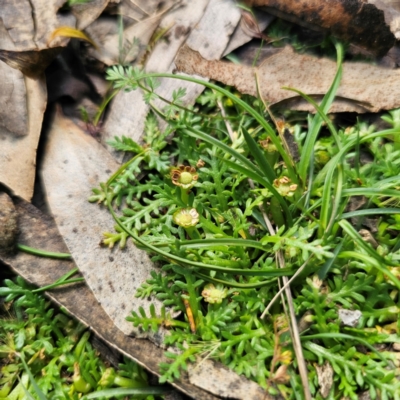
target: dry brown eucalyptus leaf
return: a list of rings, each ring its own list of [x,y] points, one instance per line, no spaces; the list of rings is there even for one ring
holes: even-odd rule
[[[312,29],[322,30],[335,36],[342,40],[349,42],[369,50],[377,56],[383,56],[395,44],[395,38],[385,21],[383,12],[373,5],[368,4],[361,0],[332,0],[328,1],[318,0],[246,0],[246,3],[251,6],[263,6],[270,13],[284,19],[295,22]]]
[[[168,8],[175,3],[176,4],[181,2],[180,0],[176,1],[176,0],[122,0],[119,5],[119,14],[134,21],[139,21],[151,16],[160,11],[160,7],[164,8]]]
[[[194,364],[188,364],[188,372],[190,383],[194,385],[205,389],[219,398],[230,398],[244,400],[272,400],[272,398],[259,386],[254,382],[249,381],[243,376],[239,376],[225,366],[219,365],[210,360],[206,359]],[[215,368],[217,364],[219,368]]]
[[[294,88],[314,97],[318,100],[328,91],[336,72],[336,62],[325,58],[318,58],[308,55],[297,54],[289,47],[284,48],[281,52],[266,59],[260,67],[255,68],[238,65],[222,61],[207,61],[197,52],[185,45],[178,54],[176,61],[177,70],[189,74],[195,74],[236,87],[239,92],[258,96],[257,81],[259,86],[260,94],[265,101],[273,106],[277,104],[299,110],[315,111],[313,107],[303,100],[296,93],[281,88],[286,87]],[[344,62],[343,67],[343,75],[336,99],[331,107],[330,112],[356,111],[360,113],[365,112],[374,112],[396,108],[400,106],[400,87],[398,83],[400,78],[400,70],[393,70],[381,68],[366,63],[356,62]]]
[[[253,13],[254,17],[251,17],[250,27],[248,21],[248,16],[244,17],[245,13],[243,10],[242,17],[240,23],[235,30],[231,37],[228,45],[224,52],[224,56],[230,53],[249,41],[254,37],[261,37],[261,32],[263,32],[275,18],[275,17],[268,13],[264,12],[260,10],[254,10]]]

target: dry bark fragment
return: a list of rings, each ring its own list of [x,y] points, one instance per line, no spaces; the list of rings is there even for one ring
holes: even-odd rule
[[[328,1],[316,0],[246,0],[246,3],[251,6],[264,6],[268,12],[281,18],[295,22],[307,27],[327,32],[342,40],[350,42],[369,50],[377,56],[384,56],[395,43],[395,38],[385,21],[383,12],[373,5],[365,3],[361,0],[332,0]]]
[[[4,192],[0,193],[0,254],[5,254],[13,251],[14,250],[18,233],[18,214],[10,197]]]

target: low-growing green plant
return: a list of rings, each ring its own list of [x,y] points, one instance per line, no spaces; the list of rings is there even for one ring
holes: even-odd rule
[[[399,358],[390,346],[399,340],[400,325],[399,310],[400,300],[398,220],[399,176],[395,139],[399,133],[395,112],[385,119],[394,127],[379,132],[360,123],[349,129],[337,128],[327,115],[341,80],[343,48],[338,43],[338,70],[331,88],[319,105],[298,90],[289,87],[315,106],[316,114],[307,116],[306,124],[275,128],[262,100],[240,95],[229,89],[191,77],[166,74],[148,74],[138,69],[115,67],[107,72],[116,89],[133,90],[141,88],[152,111],[148,116],[142,145],[122,136],[109,143],[117,149],[130,152],[135,155],[96,190],[90,199],[106,205],[116,220],[117,233],[106,233],[105,244],[112,246],[119,241],[123,248],[130,236],[136,245],[147,250],[161,267],[138,291],[137,296],[156,296],[165,306],[158,316],[154,308],[134,310],[128,319],[136,326],[155,331],[161,326],[172,329],[165,342],[176,347],[177,352],[167,352],[172,363],[162,365],[162,382],[175,380],[188,363],[200,358],[212,357],[256,382],[273,394],[280,393],[286,398],[322,398],[316,366],[328,364],[335,372],[328,389],[330,399],[346,397],[356,400],[361,392],[368,391],[372,399],[400,398]],[[157,95],[158,78],[180,79],[204,85],[207,89],[190,109],[182,107],[183,90],[175,91],[170,102]],[[361,317],[352,326],[346,326],[338,315],[341,309],[361,312]],[[288,150],[282,129],[293,135],[300,157],[297,161]],[[275,301],[290,283],[287,300]],[[158,129],[157,116],[168,123],[164,130]],[[154,106],[154,99],[168,102],[164,109]],[[170,310],[181,312],[181,318],[173,318]],[[370,161],[361,160],[361,153],[368,153]],[[300,347],[296,326],[300,319]],[[304,367],[309,379],[300,371]]]
[[[126,358],[117,371],[101,359],[90,343],[90,333],[86,327],[51,307],[51,303],[38,293],[38,291],[18,276],[15,281],[6,279],[5,286],[0,288],[0,294],[4,300],[8,315],[4,314],[0,320],[0,398],[11,400],[36,399],[50,400],[93,399],[126,398],[151,400],[156,395],[161,395],[169,390],[164,387],[149,387],[145,371],[137,364]]]

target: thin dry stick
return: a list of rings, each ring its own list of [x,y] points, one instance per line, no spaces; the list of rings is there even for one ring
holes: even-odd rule
[[[297,323],[293,305],[293,300],[289,284],[290,284],[287,277],[282,277],[283,285],[288,303],[290,318],[290,324],[291,328],[290,331],[298,365],[300,375],[303,387],[305,399],[308,400],[312,400],[308,379],[307,369],[302,349]],[[277,124],[271,111],[262,97],[259,88],[259,77],[256,71],[255,77],[258,96],[274,122],[278,131],[280,135],[279,125]],[[275,235],[275,231],[266,214],[262,206],[260,207],[265,222],[271,235]],[[281,251],[279,250],[276,255],[278,264],[280,268],[285,268],[285,261]],[[283,139],[284,145],[286,143]]]
[[[308,379],[308,374],[306,365],[303,353],[297,324],[296,317],[294,310],[293,301],[288,278],[286,276],[282,277],[284,287],[289,309],[290,321],[290,331],[298,365],[298,367],[303,387],[305,398],[307,400],[312,400]],[[276,255],[279,268],[285,268],[285,261],[281,251],[279,249]],[[263,209],[261,209],[264,219],[269,229],[271,235],[275,235],[275,231],[272,226],[270,222],[268,217]]]
[[[218,99],[217,102],[218,107],[220,108],[221,114],[223,118],[232,143],[234,143],[236,139],[234,132],[229,121],[229,120],[226,119],[226,113],[223,105],[221,101],[221,100]]]
[[[310,256],[296,272],[284,286],[280,288],[280,289],[269,303],[264,311],[261,316],[263,319],[268,312],[277,299],[282,293],[291,283],[304,269],[310,260],[311,260],[312,256]]]

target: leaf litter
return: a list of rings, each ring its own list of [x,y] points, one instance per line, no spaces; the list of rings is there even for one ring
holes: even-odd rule
[[[197,75],[218,81],[230,86],[234,86],[239,92],[257,97],[258,93],[266,103],[281,108],[288,108],[305,111],[314,112],[314,108],[299,96],[284,88],[294,88],[319,100],[329,89],[335,75],[337,66],[335,62],[326,58],[319,58],[309,55],[296,53],[291,47],[287,46],[280,52],[268,58],[258,67],[252,67],[234,64],[223,61],[207,60],[199,53],[184,45],[175,60],[177,71]],[[400,71],[377,67],[368,63],[356,62],[343,62],[343,77],[335,99],[329,111],[333,113],[338,112],[376,112],[400,107],[400,88],[398,84],[400,77]]]
[[[376,105],[372,103],[367,103],[367,105],[365,100],[361,100],[357,97],[355,101],[351,96],[351,98],[336,102],[332,108],[330,109],[334,111],[334,107],[344,107],[345,104],[347,107],[349,102],[354,108],[353,110],[355,110],[359,112],[369,111]],[[283,98],[283,100],[276,101],[278,102],[276,103],[272,103],[271,101],[271,104],[278,104],[282,106],[284,103],[286,107],[297,102],[300,103],[297,96],[292,97],[294,98]],[[325,92],[323,91],[319,92],[318,89],[315,94],[318,99],[318,96],[322,96]],[[302,89],[302,87],[298,85],[294,84],[289,86],[295,87],[304,91],[307,92],[306,90]],[[251,77],[255,83],[255,78],[256,74],[253,73]],[[284,84],[286,87],[287,83],[286,77],[285,80]],[[250,78],[249,77],[247,84],[249,85]],[[252,89],[257,88],[255,84]],[[212,59],[216,56],[212,55],[211,57]],[[329,84],[330,83],[331,83],[332,78],[331,76]],[[205,50],[203,49],[199,49],[203,52]],[[251,75],[247,74],[246,76],[248,77]],[[365,108],[365,106],[371,107],[369,108]],[[315,90],[315,86],[311,86],[314,88]],[[275,95],[278,97],[279,99],[279,95]],[[301,105],[301,103],[299,107],[303,106]],[[268,102],[268,96],[266,99],[267,99]],[[212,79],[216,79],[218,78],[214,78]],[[287,58],[286,61],[288,61]],[[295,104],[294,107],[296,107]],[[310,93],[313,94],[315,93]],[[292,103],[289,102],[291,101]],[[388,107],[391,108],[393,107]]]

